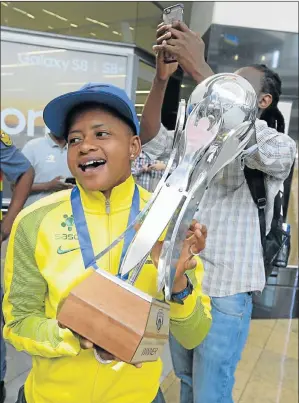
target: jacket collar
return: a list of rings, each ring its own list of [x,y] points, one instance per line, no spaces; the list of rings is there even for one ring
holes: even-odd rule
[[[60,147],[60,145],[54,141],[48,133],[46,133],[45,136],[46,139],[51,148],[56,148],[67,149],[67,144],[66,144],[62,147]]]
[[[85,191],[81,185],[77,184],[79,188],[83,207],[84,211],[91,213],[98,214],[108,214],[112,214],[116,212],[128,209],[131,207],[133,195],[135,187],[135,181],[131,175],[126,181],[117,186],[113,188],[109,199],[107,199],[102,192],[98,191]]]

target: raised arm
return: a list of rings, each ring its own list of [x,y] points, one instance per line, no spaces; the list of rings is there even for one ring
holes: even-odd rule
[[[176,70],[179,64],[185,72],[191,76],[198,84],[209,76],[213,75],[213,72],[204,60],[204,52],[205,46],[200,36],[192,31],[183,22],[176,22],[172,26],[168,25],[160,24],[157,31],[157,44],[153,48],[157,55],[156,60],[156,73],[150,93],[145,103],[141,119],[141,129],[140,136],[143,145],[153,139],[159,132],[161,125],[161,112],[168,81],[170,77]],[[165,50],[173,55],[177,58],[178,63],[165,64],[163,60],[163,54]]]

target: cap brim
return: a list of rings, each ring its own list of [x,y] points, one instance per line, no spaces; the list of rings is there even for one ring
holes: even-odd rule
[[[117,111],[122,116],[134,124],[134,118],[129,107],[122,99],[115,95],[108,92],[102,91],[97,93],[89,91],[76,91],[58,97],[51,101],[45,108],[43,114],[43,118],[46,125],[55,135],[57,137],[63,137],[65,134],[65,124],[68,113],[76,106],[83,103],[94,102],[105,105]]]

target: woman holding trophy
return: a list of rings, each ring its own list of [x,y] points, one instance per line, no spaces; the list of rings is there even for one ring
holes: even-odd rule
[[[75,92],[62,95],[49,103],[44,112],[45,123],[56,135],[65,137],[68,142],[68,165],[76,181],[74,189],[56,193],[37,202],[24,210],[15,220],[8,247],[5,268],[5,282],[6,290],[3,306],[6,323],[3,336],[18,350],[32,355],[33,367],[19,395],[19,402],[35,403],[151,403],[157,394],[162,366],[161,360],[132,365],[120,361],[108,351],[99,350],[98,359],[95,354],[92,342],[58,323],[57,316],[61,302],[70,290],[86,278],[95,265],[114,276],[118,275],[121,262],[132,239],[126,238],[100,259],[92,264],[95,253],[107,248],[113,240],[120,236],[143,208],[150,197],[149,193],[135,184],[131,172],[131,164],[140,154],[139,124],[133,105],[123,90],[113,86],[90,83]],[[174,299],[170,301],[170,330],[186,347],[192,349],[204,339],[210,327],[211,321],[209,298],[201,293],[203,266],[197,255],[204,247],[207,233],[205,227],[193,221],[177,264],[173,290]],[[162,242],[158,242],[147,259],[135,284],[136,289],[162,300],[164,295],[157,295],[157,265]]]

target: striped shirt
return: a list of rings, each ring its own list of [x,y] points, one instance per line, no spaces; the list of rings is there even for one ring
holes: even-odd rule
[[[132,174],[138,184],[150,192],[154,191],[158,183],[163,176],[164,170],[160,171],[152,170],[145,172],[143,170],[144,167],[148,167],[149,165],[153,165],[161,161],[151,160],[146,153],[142,151],[137,159],[133,162],[132,167]]]
[[[244,164],[250,168],[265,172],[265,185],[267,197],[266,217],[267,232],[269,232],[273,215],[274,200],[279,190],[283,188],[283,182],[289,175],[296,152],[296,144],[290,137],[267,126],[266,121],[256,120],[256,143],[251,146],[239,157],[219,172],[202,199],[195,217],[201,223],[206,225],[208,229],[208,235],[205,250],[200,254],[205,266],[205,273],[203,285],[204,292],[210,296],[219,297],[232,295],[244,292],[262,291],[265,285],[263,254],[260,238],[260,232],[258,212],[250,193],[244,174]],[[173,143],[173,131],[167,131],[162,125],[160,130],[155,138],[143,146],[144,151],[152,158],[168,159]]]

